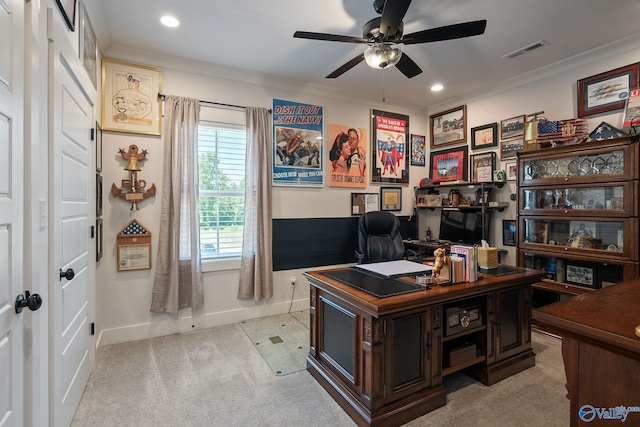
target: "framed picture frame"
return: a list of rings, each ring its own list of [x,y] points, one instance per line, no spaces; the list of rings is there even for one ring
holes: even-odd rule
[[[103,218],[96,218],[96,228],[95,233],[96,243],[96,262],[100,260],[103,256]]]
[[[102,201],[103,185],[103,179],[100,173],[96,173],[96,216],[98,217],[102,215],[103,207]]]
[[[117,245],[117,253],[118,271],[123,271],[143,269],[151,269],[151,243],[146,244]]]
[[[471,155],[471,177],[470,182],[492,182],[495,169],[496,160],[496,156],[495,152],[487,152],[487,153]]]
[[[161,135],[162,120],[161,107],[161,101],[157,95],[161,93],[162,71],[156,68],[109,59],[102,59],[102,130],[152,135]]]
[[[524,138],[518,138],[516,139],[508,140],[500,142],[500,160],[513,159],[517,158],[517,152],[523,151],[524,147]]]
[[[394,187],[381,187],[380,194],[380,210],[385,211],[401,211],[402,207],[402,188]]]
[[[96,122],[95,133],[95,138],[96,144],[95,148],[96,152],[95,151],[96,161],[96,171],[101,173],[103,164],[103,155],[102,150],[103,152],[102,135],[102,130],[98,122]]]
[[[405,154],[409,152],[409,116],[379,110],[371,109],[371,116],[371,175],[371,183],[409,184],[409,157]]]
[[[475,127],[471,129],[471,143],[472,150],[494,147],[498,146],[497,129],[498,125],[497,122],[486,124],[486,125]]]
[[[640,63],[635,63],[589,77],[577,80],[578,114],[580,118],[602,113],[621,109],[625,107],[625,103],[631,89],[639,86],[640,70]]]
[[[516,220],[504,220],[503,218],[502,222],[503,242],[503,246],[516,246],[517,224]]]
[[[517,162],[506,162],[505,164],[506,178],[507,181],[516,181],[517,179]]]
[[[623,118],[623,127],[628,128],[635,127],[640,124],[640,89],[635,89],[630,91],[630,96],[627,98]]]
[[[81,1],[80,6],[81,11],[79,19],[80,31],[79,44],[79,51],[80,59],[95,89],[97,89],[97,39],[88,15],[87,9],[83,2]]]
[[[525,119],[525,115],[521,115],[506,119],[505,119],[500,122],[500,140],[506,140],[516,138],[520,136],[524,136]]]
[[[572,261],[567,261],[565,265],[565,279],[566,283],[587,287],[592,288],[597,288],[597,271],[594,265]]]
[[[66,24],[70,31],[75,31],[75,20],[77,0],[56,0],[56,3],[59,9]]]
[[[430,153],[430,169],[429,176],[434,183],[452,181],[466,181],[467,177],[467,169],[468,146],[454,148]]]
[[[421,135],[411,134],[411,166],[425,166],[426,150],[425,146],[426,142],[425,136]]]
[[[466,104],[440,113],[435,114],[430,116],[430,147],[433,149],[443,146],[466,142],[467,138],[466,130],[467,126],[466,111]]]
[[[369,212],[376,211],[380,210],[379,193],[351,193],[351,215],[361,215]]]

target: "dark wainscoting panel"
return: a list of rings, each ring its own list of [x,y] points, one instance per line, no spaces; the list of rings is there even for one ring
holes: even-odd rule
[[[358,246],[357,230],[358,216],[336,218],[313,218],[273,219],[273,270],[277,271],[311,267],[326,266],[351,263],[356,263],[355,252]],[[401,235],[408,240],[417,238],[417,224],[414,217],[412,221],[408,221],[409,216],[399,216],[401,223]]]

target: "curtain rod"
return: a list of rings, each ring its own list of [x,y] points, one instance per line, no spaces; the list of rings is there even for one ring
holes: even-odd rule
[[[230,104],[216,102],[203,100],[199,100],[200,103],[202,103],[220,106],[229,107],[233,108],[246,109],[247,107],[245,106]],[[164,101],[166,96],[165,95],[165,94],[158,93],[158,100],[160,100]],[[271,108],[267,111],[271,112]]]

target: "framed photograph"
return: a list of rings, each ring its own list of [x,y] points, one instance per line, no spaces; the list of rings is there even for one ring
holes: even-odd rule
[[[487,152],[487,153],[471,155],[471,162],[470,160],[472,174],[471,179],[472,182],[492,182],[495,168],[496,158],[495,152]]]
[[[77,0],[56,0],[56,3],[60,11],[67,26],[71,31],[75,31],[75,22],[76,8]]]
[[[429,176],[434,183],[452,181],[467,181],[467,167],[468,145],[461,147],[435,152],[431,152],[430,163],[430,172]]]
[[[493,147],[497,146],[498,142],[497,133],[497,126],[498,126],[497,122],[481,126],[472,128],[471,131],[472,146],[472,150]]]
[[[108,59],[102,59],[102,129],[104,130],[152,135],[161,135],[162,122],[161,103],[158,95],[161,91],[162,72],[160,69]]]
[[[448,145],[466,142],[467,138],[466,131],[466,105],[464,105],[436,114],[430,116],[430,145],[432,149]]]
[[[513,159],[517,157],[515,153],[522,151],[524,147],[524,138],[518,138],[514,139],[500,142],[500,160]]]
[[[103,208],[102,203],[103,181],[103,179],[100,173],[96,173],[96,216],[101,216]]]
[[[575,262],[567,262],[565,266],[566,283],[593,288],[596,288],[597,279],[596,275],[596,271],[593,265],[586,264]]]
[[[506,178],[507,181],[516,181],[517,179],[517,162],[506,162],[505,164]]]
[[[102,141],[102,130],[97,121],[96,123],[95,132],[95,137],[96,145],[95,149],[96,161],[96,171],[101,173],[102,169],[103,150]]]
[[[369,212],[376,211],[380,210],[379,197],[379,193],[351,193],[351,215],[361,215]]]
[[[103,254],[103,218],[96,218],[96,231],[95,229],[96,237],[96,262],[102,258]]]
[[[381,203],[381,211],[400,211],[402,208],[402,189],[397,187],[381,187],[380,195]]]
[[[80,59],[89,76],[94,88],[97,89],[97,45],[96,36],[92,26],[84,3],[81,3],[81,12],[79,20],[80,30],[80,35],[79,39],[80,43],[79,50]]]
[[[623,127],[634,127],[640,125],[640,89],[631,90],[630,95],[627,99],[623,119]]]
[[[425,166],[426,149],[425,144],[426,139],[424,135],[419,135],[411,134],[411,166]]]
[[[520,115],[522,116],[518,116],[503,120],[500,123],[500,140],[506,140],[516,138],[520,136],[524,136],[525,119],[525,115]]]
[[[578,80],[577,84],[578,108],[578,116],[580,118],[592,115],[621,109],[625,107],[625,103],[631,89],[639,86],[640,68],[640,64],[636,63],[622,67],[586,78]]]
[[[517,222],[514,220],[502,220],[503,244],[503,246],[516,246],[517,226]]]
[[[371,149],[371,174],[371,183],[409,184],[409,163],[407,154],[410,150],[408,146],[409,140],[409,116],[377,110],[371,110],[371,136],[372,140]]]

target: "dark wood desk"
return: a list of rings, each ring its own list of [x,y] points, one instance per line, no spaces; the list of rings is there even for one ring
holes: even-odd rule
[[[590,426],[611,425],[621,421],[601,420],[590,408],[640,407],[640,338],[635,335],[635,327],[640,324],[640,278],[631,282],[619,284],[573,297],[565,301],[552,304],[533,310],[532,314],[536,322],[543,324],[548,330],[563,337],[562,348],[571,414],[570,414],[571,426],[586,425]],[[630,412],[624,425],[640,425],[640,413]],[[585,411],[581,419],[580,412],[581,408]]]
[[[546,272],[522,269],[518,273],[501,276],[488,276],[476,282],[444,286],[380,298],[334,278],[335,272],[349,270],[342,268],[304,273],[310,284],[311,335],[307,369],[355,421],[360,426],[398,426],[446,404],[446,397],[441,378],[460,369],[488,386],[535,365],[535,355],[531,348],[531,283],[540,280]],[[477,308],[481,318],[454,328],[448,322],[453,313],[459,313],[464,308]],[[413,283],[414,277],[397,278],[405,283]]]

